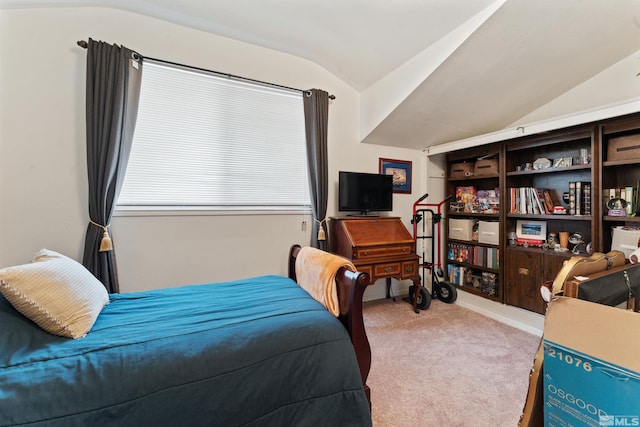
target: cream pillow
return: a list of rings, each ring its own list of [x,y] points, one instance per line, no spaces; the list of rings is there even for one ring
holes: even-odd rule
[[[109,297],[106,289],[100,281],[82,265],[72,259],[53,251],[43,249],[34,255],[32,263],[0,269],[0,291],[9,302],[20,312],[46,331],[52,334],[76,339],[85,336],[90,330],[103,307],[109,303]]]

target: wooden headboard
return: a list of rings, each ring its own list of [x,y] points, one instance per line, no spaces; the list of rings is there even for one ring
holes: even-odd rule
[[[336,273],[336,283],[343,291],[338,293],[338,295],[348,295],[349,300],[347,313],[338,317],[349,333],[356,355],[364,388],[370,404],[370,390],[366,382],[369,374],[371,363],[371,351],[364,324],[362,309],[362,302],[364,291],[370,283],[370,278],[368,274],[363,272],[353,272],[343,267]],[[288,275],[291,279],[296,280],[295,264],[297,256],[302,246],[298,245],[293,245],[290,250],[288,271]]]

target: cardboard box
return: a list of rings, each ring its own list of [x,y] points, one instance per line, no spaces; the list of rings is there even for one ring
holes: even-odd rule
[[[632,252],[638,248],[640,244],[640,230],[634,230],[619,228],[612,228],[612,241],[611,250],[618,250],[624,252],[626,258],[628,259]]]
[[[635,135],[630,135],[616,138],[612,138],[609,142],[607,150],[607,161],[621,160],[636,159],[640,159],[640,134]]]
[[[451,218],[453,219],[449,219],[449,238],[453,239],[471,241],[473,234],[473,228],[477,220],[471,219],[455,219]]]
[[[486,244],[499,245],[499,221],[479,221],[478,234],[478,242]]]
[[[567,297],[561,297],[551,302],[546,313],[544,329],[544,426],[549,427],[586,426],[625,426],[640,425],[640,314],[629,311]]]

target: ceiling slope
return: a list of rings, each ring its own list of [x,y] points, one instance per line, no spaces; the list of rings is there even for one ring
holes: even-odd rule
[[[502,129],[640,49],[640,10],[638,1],[604,2],[593,0],[571,1],[540,0],[536,1],[509,0],[482,25],[384,120],[362,141],[370,143],[416,148],[420,148],[471,137]]]

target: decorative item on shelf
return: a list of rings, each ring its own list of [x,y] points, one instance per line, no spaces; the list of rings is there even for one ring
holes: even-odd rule
[[[533,165],[533,169],[535,170],[539,170],[546,169],[550,167],[551,167],[551,162],[549,159],[545,158],[539,158],[534,161]]]
[[[516,232],[510,232],[508,235],[508,240],[509,246],[513,247],[517,246],[517,237]]]
[[[591,155],[586,148],[581,148],[580,151],[579,163],[585,165],[590,164],[591,162]]]
[[[450,211],[456,213],[460,213],[464,212],[465,203],[460,201],[456,201],[454,202],[450,202]]]
[[[553,163],[553,167],[568,167],[572,166],[573,162],[573,158],[571,157],[561,157],[563,158],[554,159]]]
[[[565,208],[562,206],[554,206],[553,208],[553,212],[551,212],[555,215],[566,215],[567,213],[566,208]]]
[[[608,216],[627,216],[627,209],[626,211],[627,204],[626,200],[619,197],[611,199],[607,201],[606,205],[608,209]]]
[[[559,247],[560,245],[559,251],[568,251],[569,237],[569,232],[565,231],[561,231],[560,233],[559,231]]]
[[[473,206],[473,213],[499,213],[499,188],[483,190],[485,189],[478,189],[476,193],[476,200]]]
[[[574,244],[572,251],[573,254],[577,255],[583,252],[583,249],[580,248],[585,246],[585,242],[581,233],[576,232],[572,234],[569,238],[569,244],[570,242],[573,246]],[[584,248],[585,253],[586,252],[586,248]]]
[[[547,238],[547,225],[545,221],[519,220],[516,223],[516,236],[518,240],[523,239],[523,241],[530,241],[530,243],[534,241],[539,242],[540,246]]]
[[[557,235],[558,234],[554,232],[550,232],[548,236],[547,243],[549,249],[555,249],[557,245],[559,248],[559,241]]]
[[[586,245],[585,249],[587,254],[590,255],[594,254],[593,253],[593,246],[592,242],[588,242]]]
[[[476,201],[476,186],[457,186],[456,189],[455,195],[457,202],[462,204],[463,208],[462,212],[468,213],[472,213],[474,205]]]

